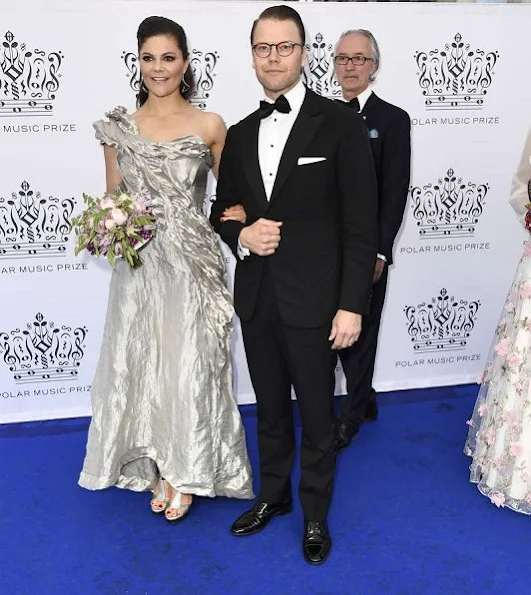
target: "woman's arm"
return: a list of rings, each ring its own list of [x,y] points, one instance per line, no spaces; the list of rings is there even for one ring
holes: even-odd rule
[[[218,178],[219,168],[219,164],[227,133],[226,127],[221,117],[216,114],[212,114],[212,124],[213,128],[212,132],[214,140],[210,146],[212,152],[215,160],[215,163],[213,167],[213,172],[216,178]],[[222,222],[230,220],[238,221],[245,224],[246,220],[246,214],[242,205],[237,205],[225,209],[220,220]]]
[[[528,186],[531,179],[531,130],[527,137],[517,170],[512,181],[511,193],[509,201],[511,205],[517,214],[519,219],[524,226],[525,224],[525,215],[527,211],[526,206],[530,201],[528,190]]]
[[[224,122],[220,116],[216,114],[211,114],[210,129],[210,133],[209,135],[211,139],[210,148],[214,158],[213,172],[217,180],[218,177],[219,169],[219,165],[221,158],[222,151],[224,146],[227,133],[227,130]]]
[[[116,160],[118,151],[114,148],[104,144],[104,154],[106,170],[106,189],[107,193],[112,194],[122,183],[122,178],[117,166],[117,162]]]

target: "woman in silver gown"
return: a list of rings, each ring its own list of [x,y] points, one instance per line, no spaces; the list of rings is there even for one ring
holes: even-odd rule
[[[195,109],[185,98],[193,86],[185,34],[179,25],[162,17],[150,17],[141,24],[137,34],[142,83],[138,99],[139,110],[132,115],[120,106],[107,114],[108,120],[95,122],[96,137],[104,146],[108,192],[123,184],[128,192],[148,195],[157,223],[157,234],[141,251],[143,266],[132,271],[125,261],[119,261],[112,275],[103,341],[92,389],[93,416],[89,430],[86,458],[78,484],[92,491],[112,486],[138,491],[153,490],[151,510],[174,522],[188,513],[193,496],[252,498],[251,474],[242,423],[232,389],[230,340],[233,312],[231,297],[225,285],[225,266],[217,240],[202,209],[209,168],[215,172],[227,130],[219,116]]]

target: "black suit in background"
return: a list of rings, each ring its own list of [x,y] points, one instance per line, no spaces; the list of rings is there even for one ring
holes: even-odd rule
[[[299,493],[305,519],[325,520],[330,502],[335,461],[332,374],[331,359],[337,356],[328,340],[333,318],[339,308],[366,314],[376,256],[377,218],[376,179],[365,124],[360,116],[306,89],[305,98],[284,149],[270,200],[266,198],[258,158],[259,113],[255,112],[229,130],[221,160],[216,200],[212,206],[211,223],[237,257],[234,293],[236,313],[240,316],[249,370],[257,400],[260,471],[259,502],[276,503],[291,501],[290,473],[295,453],[295,441],[290,390],[294,386],[302,418],[301,474]],[[248,226],[260,218],[282,221],[280,246],[272,256],[262,257],[252,254],[241,261],[237,255],[238,238],[243,225],[235,221],[219,222],[223,209],[237,204],[245,206]],[[325,157],[323,161],[298,166],[299,157]]]
[[[378,253],[384,255],[387,260],[380,280],[373,285],[369,312],[363,319],[362,332],[358,341],[352,347],[339,352],[340,357],[347,380],[347,395],[340,408],[340,419],[356,431],[363,421],[368,404],[372,412],[376,405],[370,401],[376,399],[372,385],[381,315],[384,304],[388,277],[388,267],[393,261],[393,245],[401,224],[406,206],[410,177],[411,144],[410,139],[410,118],[405,111],[384,101],[372,93],[361,112],[368,130],[377,178],[378,190]]]

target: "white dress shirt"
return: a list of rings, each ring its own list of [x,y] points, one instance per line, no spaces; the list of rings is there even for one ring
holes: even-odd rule
[[[371,95],[372,93],[372,88],[368,87],[358,95],[357,98],[359,102],[360,108],[360,112],[362,111],[367,101]],[[347,102],[348,103],[350,101],[343,97],[343,101]]]
[[[261,120],[258,139],[258,156],[262,178],[267,199],[270,200],[280,161],[289,135],[303,103],[306,91],[301,81],[285,95],[291,108],[290,113],[282,113],[275,111],[269,116]],[[265,97],[266,102],[273,103],[271,99]]]
[[[360,112],[362,111],[372,93],[372,88],[368,87],[358,95],[357,98],[359,102]],[[385,255],[378,253],[377,258],[387,263],[387,259]],[[347,103],[350,102],[345,97],[341,98]]]
[[[258,138],[258,158],[267,200],[270,200],[278,169],[283,152],[290,133],[301,108],[306,92],[305,85],[300,81],[295,87],[285,94],[291,109],[289,113],[281,113],[275,110],[272,114],[261,120]],[[249,249],[242,246],[238,240],[238,256],[242,259],[250,254]],[[265,97],[265,102],[274,103],[270,98]]]

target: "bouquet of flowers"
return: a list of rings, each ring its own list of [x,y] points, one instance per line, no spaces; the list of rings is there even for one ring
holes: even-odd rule
[[[132,269],[139,267],[142,263],[138,250],[155,236],[156,230],[156,221],[152,213],[147,198],[141,195],[127,193],[119,191],[114,194],[106,194],[101,198],[95,198],[83,193],[83,199],[87,206],[86,210],[72,220],[72,226],[77,236],[76,255],[86,249],[92,255],[99,257],[107,258],[111,266],[115,267],[117,258],[125,258]]]

